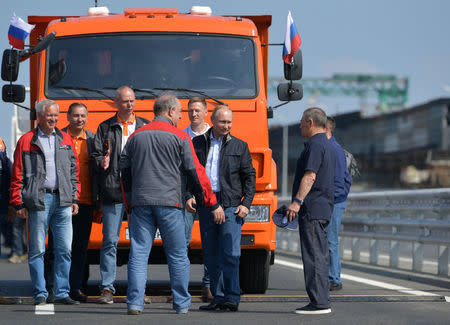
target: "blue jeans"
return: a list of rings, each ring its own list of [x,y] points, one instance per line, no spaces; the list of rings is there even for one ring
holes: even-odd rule
[[[185,227],[186,235],[186,245],[188,248],[191,240],[191,239],[193,224],[195,217],[195,213],[191,213],[186,210],[184,212]],[[206,264],[204,264],[204,274],[202,278],[202,287],[210,287],[210,279],[208,271]]]
[[[195,216],[195,213],[187,212],[189,211],[185,210],[183,212],[185,224],[186,241],[186,245],[188,248],[190,243],[192,232],[193,224]]]
[[[71,206],[65,207],[60,207],[59,195],[46,193],[44,201],[45,206],[45,210],[41,211],[29,211],[28,223],[29,239],[29,265],[31,280],[34,287],[33,292],[33,297],[36,298],[42,296],[47,298],[48,294],[45,284],[44,273],[44,264],[45,242],[48,226],[53,233],[55,259],[54,270],[54,295],[55,299],[61,299],[67,297],[69,293],[69,273],[71,262],[72,222],[72,217]]]
[[[191,297],[188,291],[190,272],[190,264],[187,254],[184,216],[182,210],[174,207],[160,206],[137,206],[133,208],[131,219],[129,222],[129,230],[131,247],[128,265],[128,278],[127,301],[128,309],[143,310],[144,306],[144,299],[147,276],[147,270],[148,260],[157,228],[159,228],[164,246],[168,264],[173,301],[173,307],[177,312],[185,311],[189,308],[191,301]]]
[[[186,209],[184,212],[184,218],[186,233],[186,247],[189,247],[189,243],[191,242],[192,232],[192,227],[194,223],[195,215],[195,213],[188,212]],[[202,288],[209,288],[211,284],[210,283],[208,269],[206,265],[207,264],[203,264]]]
[[[124,204],[120,203],[119,204],[103,205],[102,214],[102,220],[103,226],[102,231],[103,237],[100,255],[100,272],[102,280],[100,286],[100,290],[106,289],[115,292],[114,283],[116,275],[116,265],[117,261],[116,257],[117,253],[117,247],[124,210]]]
[[[241,252],[240,246],[242,219],[233,214],[237,207],[224,208],[225,216],[225,222],[219,225],[215,224],[212,214],[208,208],[199,208],[200,225],[204,263],[206,264],[210,278],[210,284],[211,292],[214,297],[214,302],[220,303],[226,301],[236,304],[240,303],[239,264]]]
[[[341,222],[341,219],[346,207],[346,201],[339,203],[335,203],[330,222],[328,228],[328,235],[327,235],[329,250],[330,259],[329,278],[330,282],[340,284],[341,282],[340,273],[341,275],[341,263],[339,253],[339,248],[338,235]]]
[[[20,256],[24,254],[26,251],[25,232],[26,223],[26,219],[23,219],[16,217],[13,222],[12,229],[12,252],[13,252]]]

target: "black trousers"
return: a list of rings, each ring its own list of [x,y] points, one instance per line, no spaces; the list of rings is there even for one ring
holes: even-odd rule
[[[79,210],[78,214],[72,217],[73,236],[71,252],[71,265],[69,277],[70,288],[71,292],[79,290],[85,280],[85,270],[87,251],[91,230],[93,218],[93,206],[83,204],[79,204]],[[48,245],[44,257],[44,273],[47,289],[53,288],[53,270],[54,260],[53,237],[50,230],[48,233]]]
[[[312,305],[319,308],[330,308],[329,293],[329,280],[328,276],[329,270],[329,253],[327,235],[328,220],[309,220],[305,217],[299,219],[299,227],[301,250],[304,269],[304,275],[306,290]]]

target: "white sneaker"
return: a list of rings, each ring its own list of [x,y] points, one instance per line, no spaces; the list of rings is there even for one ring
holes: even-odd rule
[[[17,254],[15,253],[14,252],[8,260],[9,262],[14,264],[21,263],[22,261],[21,257]]]

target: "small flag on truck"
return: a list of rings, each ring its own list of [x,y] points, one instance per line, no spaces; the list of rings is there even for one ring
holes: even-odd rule
[[[295,53],[299,49],[301,44],[301,40],[297,29],[291,15],[291,11],[288,12],[286,29],[285,40],[283,48],[283,60],[286,64],[290,64]]]
[[[14,12],[10,21],[10,25],[8,35],[9,42],[14,48],[19,49],[24,49],[25,41],[26,38],[35,26],[28,24],[19,17],[17,17]]]

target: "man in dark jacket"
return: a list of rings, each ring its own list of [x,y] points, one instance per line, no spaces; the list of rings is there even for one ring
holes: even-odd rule
[[[88,109],[83,103],[75,102],[68,107],[67,118],[69,125],[61,130],[69,134],[73,141],[75,150],[78,156],[79,164],[79,179],[81,188],[79,198],[79,212],[77,216],[72,219],[73,235],[71,256],[72,260],[69,279],[70,285],[70,297],[75,300],[82,302],[86,302],[88,297],[80,290],[85,274],[85,266],[87,251],[93,219],[94,204],[97,200],[97,184],[92,161],[90,158],[93,148],[94,134],[85,128],[88,116]],[[47,286],[49,293],[49,298],[46,302],[51,302],[53,278],[53,237],[50,231],[49,235],[48,246],[45,255],[45,271]]]
[[[72,227],[72,215],[78,214],[78,197],[80,189],[78,179],[78,159],[72,140],[68,134],[56,128],[59,114],[59,105],[53,101],[47,99],[39,102],[36,107],[38,127],[22,136],[18,141],[14,155],[13,173],[11,183],[11,197],[10,204],[16,207],[18,218],[26,218],[28,213],[29,253],[29,261],[30,275],[34,288],[33,293],[35,305],[45,304],[48,294],[45,284],[43,259],[47,230],[49,226],[54,238],[55,263],[54,268],[55,279],[54,284],[54,293],[55,303],[68,304],[79,304],[69,297],[69,273],[71,261]]]
[[[343,149],[336,140],[332,134],[335,128],[335,120],[331,117],[327,117],[326,132],[327,137],[332,144],[335,151],[336,159],[336,163],[334,181],[334,206],[327,234],[330,257],[330,267],[329,271],[330,291],[338,290],[342,289],[341,272],[341,265],[339,253],[339,246],[338,235],[341,222],[341,219],[346,207],[346,202],[352,181],[346,162],[346,157]]]
[[[100,256],[100,271],[102,280],[100,285],[101,295],[97,302],[104,304],[108,304],[113,303],[114,285],[116,273],[116,254],[124,208],[120,182],[119,163],[120,155],[126,143],[129,136],[136,130],[148,123],[148,120],[136,116],[134,112],[135,98],[133,90],[125,85],[117,89],[117,94],[115,98],[115,104],[118,110],[114,116],[103,122],[98,127],[94,142],[94,150],[92,155],[95,160],[96,171],[99,176],[99,194],[102,205],[103,238]]]
[[[207,266],[210,275],[211,289],[214,299],[209,305],[201,306],[199,310],[213,310],[220,309],[224,310],[237,311],[240,300],[239,267],[240,253],[241,227],[250,209],[255,192],[256,174],[252,164],[252,160],[247,143],[231,135],[232,119],[232,110],[225,105],[218,105],[213,112],[211,118],[213,126],[208,132],[193,139],[193,143],[198,159],[205,168],[214,192],[225,212],[225,220],[221,221],[214,220],[209,210],[203,207],[199,208],[200,226],[204,261]]]
[[[128,205],[133,208],[129,228],[131,248],[128,266],[128,282],[127,299],[128,315],[139,315],[143,309],[148,260],[157,227],[159,227],[168,263],[173,300],[173,307],[178,314],[188,313],[191,297],[188,291],[189,277],[189,260],[187,256],[184,215],[183,217],[184,202],[187,198],[184,183],[195,196],[197,201],[205,205],[217,220],[224,220],[223,210],[217,203],[204,169],[199,163],[194,153],[191,140],[187,133],[177,128],[178,121],[181,117],[181,104],[173,94],[167,93],[162,95],[155,101],[154,108],[155,119],[132,135],[122,153],[120,162],[123,186]],[[190,203],[190,212],[194,211]],[[191,203],[195,199],[189,198]]]

